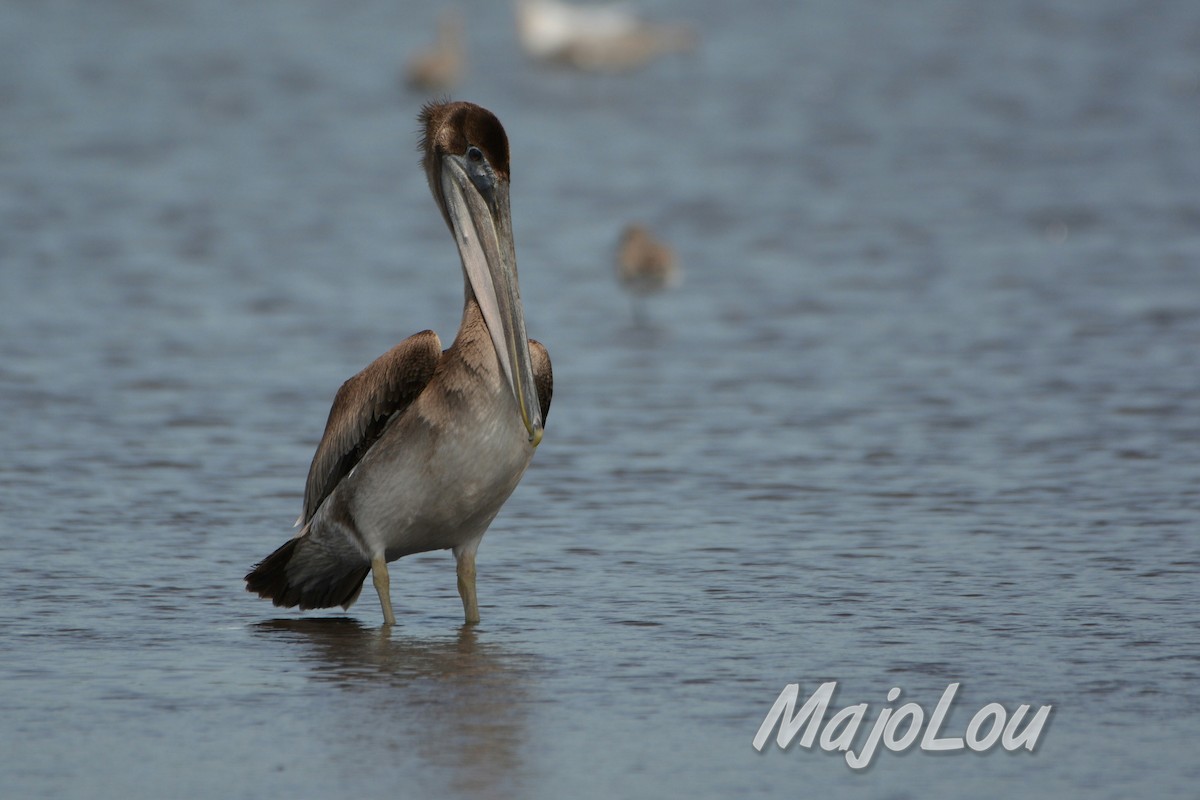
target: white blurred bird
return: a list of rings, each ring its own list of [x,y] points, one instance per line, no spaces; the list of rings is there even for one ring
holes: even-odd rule
[[[697,38],[691,27],[680,24],[650,23],[641,19],[624,3],[575,5],[553,0],[516,0],[515,7],[519,40],[526,54],[536,60],[567,65],[586,71],[609,72],[632,70],[643,66],[660,55],[691,50]]]

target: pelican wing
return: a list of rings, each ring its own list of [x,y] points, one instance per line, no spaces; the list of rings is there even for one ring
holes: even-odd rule
[[[427,329],[404,340],[344,383],[337,393],[330,411],[325,430],[310,467],[305,492],[303,512],[298,524],[307,523],[327,497],[350,472],[382,434],[388,422],[394,415],[403,411],[419,396],[431,379],[441,356],[441,343],[436,333]]]
[[[545,422],[551,402],[553,390],[553,377],[550,359],[546,347],[537,341],[530,338],[529,347],[534,376],[535,386],[538,396],[543,423]]]

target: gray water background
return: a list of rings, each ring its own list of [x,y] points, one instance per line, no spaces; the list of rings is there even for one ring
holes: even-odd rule
[[[0,776],[4,797],[796,797],[1196,797],[1200,699],[1200,5],[1193,2],[646,2],[648,14],[695,23],[702,46],[630,76],[590,76],[538,67],[520,55],[506,4],[470,4],[468,80],[454,94],[494,109],[512,139],[512,204],[530,334],[549,345],[557,382],[544,445],[480,549],[481,626],[463,631],[450,556],[430,553],[392,565],[397,628],[384,633],[371,591],[350,612],[283,612],[243,591],[242,574],[290,535],[310,458],[338,383],[405,336],[431,326],[449,342],[462,305],[458,260],[417,165],[414,118],[423,99],[401,87],[403,61],[432,38],[437,7],[375,0],[154,3],[3,1],[0,7]],[[866,701],[873,721],[894,685],[929,711],[950,681],[963,684],[945,734],[957,734],[986,702],[1055,706],[1035,753],[882,754],[856,773],[835,753],[749,744],[783,686],[836,679],[836,707]],[[643,220],[679,249],[686,282],[652,302],[640,328],[612,278],[612,251],[621,225]]]

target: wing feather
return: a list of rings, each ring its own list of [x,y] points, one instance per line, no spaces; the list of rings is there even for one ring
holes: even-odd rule
[[[538,395],[543,424],[545,424],[551,402],[553,390],[553,377],[550,359],[546,348],[537,340],[529,339],[531,361],[534,373],[534,382]]]
[[[306,524],[324,501],[378,439],[392,416],[405,410],[420,394],[431,379],[441,355],[441,344],[436,332],[426,330],[407,338],[344,383],[336,394],[321,441],[312,460],[306,485],[303,511],[299,524]]]

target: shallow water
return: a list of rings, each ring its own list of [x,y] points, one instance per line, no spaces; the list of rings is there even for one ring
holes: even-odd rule
[[[789,796],[851,791],[869,797],[1194,795],[1200,714],[1200,148],[1200,8],[1192,3],[647,3],[657,17],[694,19],[703,47],[629,77],[578,76],[526,64],[500,3],[471,12],[469,79],[456,94],[496,110],[512,139],[514,216],[529,330],[553,356],[557,383],[544,445],[479,551],[482,625],[463,631],[450,556],[430,553],[392,565],[399,626],[384,633],[373,597],[345,612],[284,613],[242,591],[242,574],[291,534],[309,461],[336,385],[399,339],[428,326],[451,338],[462,301],[457,261],[416,163],[414,119],[422,99],[400,87],[401,64],[431,37],[436,12],[381,2],[5,3],[0,9],[0,602],[0,776],[11,797],[511,796],[533,797]],[[865,701],[876,716],[892,686],[929,712],[949,682],[963,684],[946,732],[957,735],[987,702],[1055,706],[1034,753],[879,753],[863,772],[822,750],[752,750],[751,740],[782,687],[799,682],[803,696],[836,679],[837,707]],[[651,302],[642,327],[612,280],[611,255],[621,225],[644,220],[680,250],[684,286]]]

